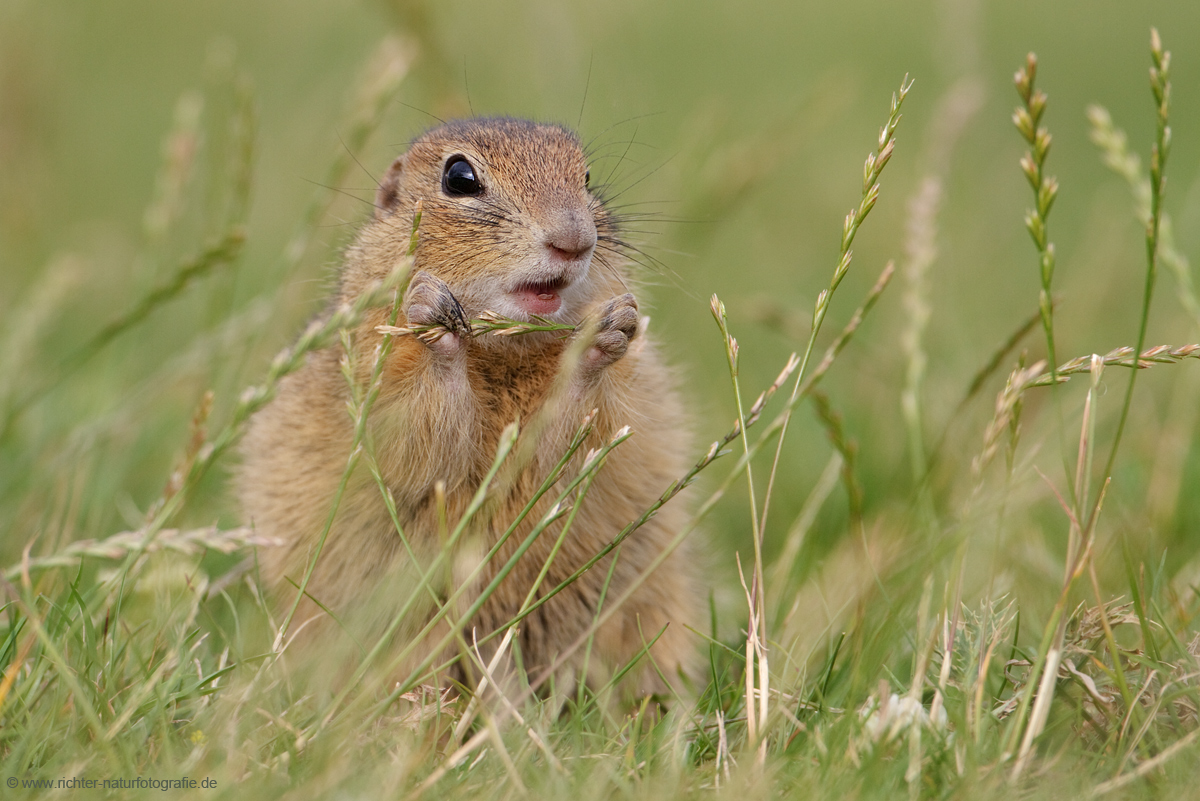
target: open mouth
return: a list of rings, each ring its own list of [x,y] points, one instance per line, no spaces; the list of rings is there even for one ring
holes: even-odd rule
[[[525,284],[520,286],[512,293],[520,307],[526,312],[533,315],[545,316],[556,313],[561,307],[562,301],[560,293],[569,283],[564,279],[558,279],[553,281]]]

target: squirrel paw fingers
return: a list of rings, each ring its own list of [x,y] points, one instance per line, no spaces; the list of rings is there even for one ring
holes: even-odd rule
[[[627,340],[632,340],[637,336],[640,320],[636,298],[631,294],[627,293],[610,299],[602,308],[602,316],[599,326],[598,335],[613,330],[621,332]]]
[[[621,359],[629,349],[630,343],[638,335],[641,318],[638,313],[637,301],[631,293],[612,298],[601,309],[601,318],[592,344],[585,354],[585,369],[595,372]]]
[[[464,310],[445,282],[425,271],[420,271],[413,276],[404,300],[403,312],[410,328],[429,328],[417,334],[418,338],[436,352],[452,353],[470,333],[470,325]]]

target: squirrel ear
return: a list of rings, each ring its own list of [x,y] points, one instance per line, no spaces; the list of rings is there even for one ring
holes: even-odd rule
[[[376,215],[377,219],[391,214],[399,203],[399,180],[403,169],[404,155],[395,159],[380,182],[375,199]]]

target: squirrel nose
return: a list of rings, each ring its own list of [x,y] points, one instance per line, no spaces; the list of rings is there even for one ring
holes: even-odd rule
[[[565,260],[574,260],[583,258],[593,249],[597,241],[597,233],[594,221],[587,216],[574,213],[563,219],[555,226],[546,232],[545,243],[554,258]]]

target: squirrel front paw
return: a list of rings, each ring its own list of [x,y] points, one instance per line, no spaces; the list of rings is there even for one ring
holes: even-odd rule
[[[600,320],[591,345],[584,354],[582,368],[585,374],[598,375],[600,371],[622,358],[626,353],[632,340],[637,336],[640,320],[637,301],[633,295],[628,293],[610,299],[598,309]]]
[[[423,343],[436,353],[447,355],[457,352],[470,333],[470,323],[463,308],[445,282],[425,271],[419,271],[412,277],[402,308],[408,326]]]

